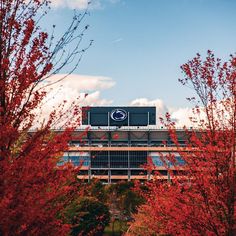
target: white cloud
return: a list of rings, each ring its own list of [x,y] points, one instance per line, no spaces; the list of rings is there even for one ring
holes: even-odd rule
[[[190,127],[194,126],[190,119],[190,117],[194,117],[193,111],[192,108],[186,107],[184,108],[170,109],[170,113],[172,118],[175,122],[176,123],[176,127],[183,128],[184,126],[189,127]]]
[[[83,104],[86,103],[86,105],[101,105],[99,104],[108,105],[113,101],[102,99],[100,97],[100,91],[108,89],[115,85],[115,81],[108,77],[100,76],[93,76],[73,74],[67,76],[66,78],[64,74],[58,74],[50,77],[44,84],[48,86],[47,89],[48,93],[47,100],[51,100],[55,103],[59,103],[64,100],[68,100],[66,101],[71,102],[79,97],[79,101]]]
[[[60,104],[64,104],[62,103],[66,100],[66,104],[64,108],[64,111],[70,108],[73,101],[75,101],[80,107],[85,106],[98,106],[109,105],[114,101],[101,98],[101,93],[100,91],[108,89],[114,86],[115,82],[111,78],[107,77],[99,76],[93,76],[81,75],[73,74],[66,77],[62,74],[59,74],[52,76],[40,86],[44,87],[47,92],[47,96],[42,102],[42,107],[40,111],[35,111],[40,114],[39,122],[41,122],[45,119],[47,120],[48,116],[53,110],[57,110]]]
[[[161,99],[149,100],[146,98],[139,98],[132,101],[131,101],[130,105],[133,106],[155,106],[156,108],[156,112],[157,124],[159,124],[160,123],[159,118],[165,116],[166,112],[168,112],[168,108],[166,107],[164,103]]]
[[[104,106],[111,105],[113,102],[113,100],[109,100],[100,98],[101,94],[101,92],[100,91],[96,91],[92,93],[91,93],[86,96],[86,97],[85,99],[85,94],[81,94],[82,101],[81,102],[83,105],[88,106]]]
[[[202,106],[201,105],[198,109],[194,108],[195,109],[189,108],[184,108],[174,109],[170,112],[173,118],[180,127],[182,126],[193,127],[203,128],[203,126],[208,125],[208,120],[206,114],[206,110],[207,109]],[[232,117],[235,105],[233,104],[231,99],[226,99],[228,100],[221,100],[216,102],[213,106],[208,108],[210,110],[209,111],[213,112],[213,117],[214,122],[216,122],[219,127],[228,127],[231,125],[230,122],[231,121],[230,117]],[[193,122],[190,121],[193,120]],[[191,117],[192,119],[189,118]]]
[[[88,5],[89,0],[51,0],[52,6],[55,7],[66,7],[74,9],[74,8],[79,9],[86,9]]]
[[[164,101],[163,101],[160,99],[148,100],[150,99],[144,98],[139,98],[132,101],[131,101],[130,105],[133,106],[155,106],[156,108],[156,110],[157,126],[161,126],[159,118],[161,118],[159,117],[165,118],[165,115],[167,112],[170,113],[172,120],[175,121],[176,125],[176,127],[183,128],[184,126],[189,127],[193,127],[193,123],[190,121],[190,117],[196,117],[193,114],[192,108],[187,108],[189,107],[183,108],[170,108],[165,105]]]
[[[49,84],[56,82],[52,87],[61,88],[65,89],[70,88],[70,90],[75,90],[78,92],[84,92],[97,90],[101,90],[108,89],[114,86],[116,82],[109,77],[101,76],[95,76],[83,75],[73,74],[66,76],[68,75],[62,74],[57,74],[52,76],[44,83]]]
[[[87,8],[88,6],[89,1],[90,3],[90,9],[102,9],[104,6],[105,2],[112,4],[115,4],[119,2],[121,0],[105,0],[107,1],[101,0],[51,0],[52,6],[55,7],[65,7],[73,9],[80,9],[82,10]]]

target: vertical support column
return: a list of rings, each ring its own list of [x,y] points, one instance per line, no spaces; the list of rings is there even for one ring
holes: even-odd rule
[[[91,145],[91,137],[89,129],[87,132],[88,144],[90,147]]]
[[[167,173],[167,179],[170,184],[171,182],[171,178],[169,168],[170,170],[170,163],[168,160],[167,164],[168,164],[167,168],[168,166]]]
[[[149,128],[147,132],[148,145],[149,147],[151,143],[150,140],[150,131]]]
[[[111,182],[111,168],[110,170],[111,166],[110,153],[110,151],[108,151],[108,184],[112,183]],[[111,132],[112,131],[108,130],[108,144],[109,148],[111,145],[111,141],[112,137]],[[108,118],[109,119],[109,115]],[[109,122],[109,120],[107,121]]]
[[[131,175],[130,164],[130,151],[128,151],[128,181],[132,180],[131,179]]]
[[[108,151],[108,184],[112,183],[111,182],[111,164],[110,155],[110,151]]]
[[[108,145],[110,148],[111,144],[111,137],[112,139],[111,131],[108,131]]]
[[[131,175],[130,164],[130,151],[128,151],[128,181],[132,180],[131,179]],[[131,145],[130,130],[128,130],[128,147],[132,146]]]
[[[150,167],[148,167],[147,174],[147,180],[150,181],[151,179],[151,175],[152,169],[151,171]],[[147,158],[151,158],[150,153],[151,152],[147,151]],[[148,161],[148,160],[147,159],[147,161]]]
[[[88,169],[89,167],[88,172],[88,181],[89,183],[92,178],[91,164],[92,157],[91,156],[91,150],[89,153],[89,165]]]
[[[89,167],[88,172],[88,183],[90,183],[91,179],[91,169]]]
[[[110,130],[110,112],[107,113],[108,116],[107,116],[108,130]]]
[[[150,123],[150,115],[148,111],[148,127]]]
[[[88,176],[88,181],[89,183],[92,178],[90,177],[92,177],[91,172],[91,150],[89,153],[89,163]]]
[[[131,140],[130,133],[130,129],[128,132],[128,147],[132,146],[131,145]]]

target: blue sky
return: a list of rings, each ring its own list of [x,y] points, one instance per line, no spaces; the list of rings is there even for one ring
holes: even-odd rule
[[[102,99],[105,104],[120,105],[136,104],[133,100],[144,98],[151,104],[156,101],[161,101],[163,106],[176,109],[186,107],[188,104],[185,97],[192,95],[191,90],[181,85],[177,80],[182,76],[180,66],[196,55],[197,51],[204,56],[208,49],[213,50],[218,57],[225,59],[236,51],[236,0],[99,0],[94,0],[94,4],[85,22],[89,24],[90,28],[86,34],[84,42],[94,39],[94,44],[87,52],[75,73],[79,75],[92,76],[108,79],[109,86],[104,89],[100,87],[97,99]],[[70,21],[73,14],[72,8],[76,7],[78,11],[83,10],[87,0],[52,0],[54,6],[48,16],[47,25],[56,23],[59,34]],[[96,91],[96,86],[93,90],[89,89],[92,93]]]

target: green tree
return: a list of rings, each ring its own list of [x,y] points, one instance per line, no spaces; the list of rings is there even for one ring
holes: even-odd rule
[[[72,229],[70,235],[74,236],[81,235],[92,235],[97,236],[102,234],[105,228],[109,223],[110,219],[110,215],[108,207],[104,204],[100,202],[96,199],[91,197],[85,197],[77,200],[73,202],[66,208],[65,213],[65,218],[67,219],[67,223],[71,224],[72,225]]]
[[[103,203],[107,201],[108,193],[106,190],[105,186],[101,181],[97,179],[92,179],[88,187],[87,186],[88,193],[86,193],[90,196],[95,198],[99,201],[103,202]]]
[[[108,203],[112,211],[116,213],[119,216],[115,216],[122,220],[126,220],[130,218],[131,214],[135,212],[137,207],[141,204],[143,203],[143,199],[134,189],[134,183],[132,182],[128,182],[122,181],[114,185],[110,185],[107,190],[109,198],[108,199]]]

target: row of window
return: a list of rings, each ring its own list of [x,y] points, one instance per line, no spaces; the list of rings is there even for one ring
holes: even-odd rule
[[[72,162],[76,167],[81,165],[86,167],[97,168],[141,168],[148,163],[148,156],[147,158],[148,153],[145,151],[129,151],[131,152],[123,151],[114,151],[110,152],[104,151],[99,152],[91,152],[91,158],[88,153],[87,155],[83,155],[80,153],[73,152],[73,155],[65,153],[62,160],[57,165],[62,165],[67,162]],[[153,164],[158,167],[166,166],[170,167],[174,165],[181,166],[185,164],[184,160],[179,156],[175,156],[175,158],[173,161],[169,161],[167,158],[155,155],[155,156],[151,155],[150,159]]]
[[[172,161],[171,161],[168,159],[163,157],[157,156],[152,156],[151,159],[154,165],[157,166],[169,166],[167,167],[176,166],[182,166],[186,163],[185,162],[180,156],[175,156],[175,159]]]
[[[125,170],[109,170],[111,171],[105,170],[101,170],[101,169],[99,170],[91,170],[90,172],[87,170],[82,170],[77,174],[82,175],[100,176],[104,175],[108,176],[109,174],[112,175],[122,176],[126,176],[131,175],[129,176],[140,175],[148,175],[148,174],[152,175],[156,175],[167,176],[168,172],[167,170],[151,171],[153,172],[149,173],[145,170],[129,170],[131,171]],[[170,174],[178,175],[184,172],[178,171],[174,171]]]
[[[124,142],[118,141],[110,141],[112,142],[104,141],[93,141],[89,143],[90,142],[75,142],[77,141],[71,142],[71,146],[94,146],[98,147],[115,146],[158,146],[156,147],[165,146],[174,146],[176,145],[172,142],[168,141],[165,142],[161,141],[152,141],[150,142],[146,141],[142,141],[138,140],[140,141],[131,141],[130,143],[127,141],[122,141]],[[179,141],[179,145],[182,146],[186,146],[185,141]]]

